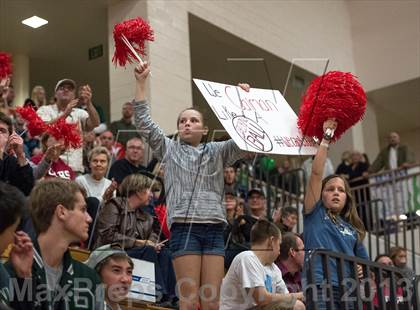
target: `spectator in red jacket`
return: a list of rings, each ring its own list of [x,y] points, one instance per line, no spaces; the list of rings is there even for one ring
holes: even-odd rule
[[[50,167],[44,177],[47,178],[59,177],[65,179],[74,180],[76,176],[74,172],[69,165],[66,164],[60,157],[65,151],[62,141],[57,141],[54,137],[47,133],[46,133],[41,137],[42,153],[34,156],[30,160],[35,164],[39,164],[44,157],[50,165]]]

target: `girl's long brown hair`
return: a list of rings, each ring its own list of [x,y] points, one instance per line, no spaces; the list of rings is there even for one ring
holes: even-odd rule
[[[343,181],[345,186],[346,200],[344,207],[341,211],[339,215],[347,222],[351,224],[355,229],[357,233],[359,242],[365,238],[366,232],[364,225],[357,212],[352,194],[351,193],[350,187],[348,183],[344,178],[339,175],[334,174],[327,177],[323,179],[322,183],[321,196],[322,201],[322,193],[327,182],[334,178],[339,178]],[[336,223],[336,215],[332,213],[330,209],[327,209],[327,213],[332,220]]]

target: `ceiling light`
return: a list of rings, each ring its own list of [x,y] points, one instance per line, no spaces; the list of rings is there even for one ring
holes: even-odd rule
[[[22,21],[22,23],[33,28],[37,28],[42,26],[48,23],[48,21],[44,19],[37,16],[33,16],[31,17],[26,19]]]

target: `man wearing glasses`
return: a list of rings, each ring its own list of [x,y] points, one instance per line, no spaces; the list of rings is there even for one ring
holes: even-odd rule
[[[126,176],[146,170],[148,169],[143,165],[144,151],[144,143],[140,138],[136,137],[129,140],[128,139],[126,151],[125,158],[115,161],[111,166],[108,178],[111,179],[113,178],[119,185],[122,181]]]
[[[79,93],[79,98],[76,98],[76,83],[70,79],[62,79],[56,84],[55,93],[56,103],[52,105],[45,105],[40,107],[37,111],[42,120],[48,123],[55,123],[59,118],[64,117],[68,123],[77,123],[80,131],[80,135],[82,136],[83,131],[89,131],[98,126],[99,124],[99,116],[92,102],[92,92],[89,85],[82,86]],[[67,150],[61,157],[75,172],[80,174],[84,172],[83,161],[83,148],[82,147],[72,150]],[[79,108],[82,103],[85,106],[86,110]]]
[[[289,232],[282,235],[282,242],[280,246],[280,254],[276,262],[277,265],[281,271],[283,279],[285,282],[289,292],[302,292],[301,276],[301,272],[303,267],[305,254],[304,249],[304,245],[303,240],[298,236],[300,235],[290,232]]]

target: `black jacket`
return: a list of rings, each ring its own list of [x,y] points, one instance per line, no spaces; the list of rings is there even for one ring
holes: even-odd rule
[[[2,181],[18,188],[26,195],[29,195],[34,185],[34,181],[33,172],[31,167],[29,163],[21,167],[18,163],[15,157],[4,154],[2,159],[0,159],[0,181]]]

